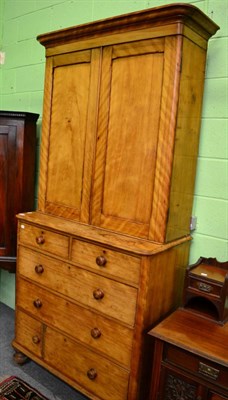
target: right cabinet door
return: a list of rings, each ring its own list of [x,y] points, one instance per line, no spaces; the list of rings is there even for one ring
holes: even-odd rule
[[[151,228],[156,220],[156,210],[160,209],[161,213],[165,214],[169,211],[167,202],[169,189],[174,127],[172,123],[177,107],[177,100],[176,96],[179,58],[177,38],[163,38],[138,41],[110,46],[104,48],[102,58],[102,68],[99,109],[95,172],[92,205],[92,224],[131,235],[151,239]]]

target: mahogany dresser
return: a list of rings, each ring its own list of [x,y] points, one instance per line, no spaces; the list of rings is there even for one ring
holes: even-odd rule
[[[0,268],[8,270],[10,272],[15,272],[16,266],[16,239],[17,233],[16,214],[22,211],[27,211],[34,210],[34,193],[35,171],[36,133],[36,121],[40,115],[26,112],[4,111],[0,111]]]
[[[155,339],[155,345],[153,369],[151,381],[151,387],[150,400],[228,400],[228,348],[227,344],[228,332],[228,323],[221,325],[196,313],[191,313],[184,309],[179,309],[172,314],[148,333]]]
[[[102,400],[146,400],[149,390],[146,336],[144,332],[179,303],[190,244],[189,223],[191,213],[201,114],[207,44],[208,40],[219,27],[198,9],[188,5],[170,5],[137,12],[41,35],[37,38],[46,50],[46,68],[39,185],[38,211],[18,215],[18,255],[16,313],[15,359],[21,363],[27,355],[91,399]]]

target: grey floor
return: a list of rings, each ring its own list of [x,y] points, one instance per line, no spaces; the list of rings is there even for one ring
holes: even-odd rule
[[[50,400],[86,400],[88,398],[79,393],[75,390],[34,362],[30,361],[22,366],[17,365],[13,360],[13,350],[11,346],[11,343],[14,337],[14,310],[13,310],[2,303],[0,303],[0,375],[1,379],[8,376],[17,376],[24,380],[38,390]]]

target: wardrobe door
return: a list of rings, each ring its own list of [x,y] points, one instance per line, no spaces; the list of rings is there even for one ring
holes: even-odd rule
[[[16,251],[16,235],[13,233],[16,229],[16,220],[15,215],[17,211],[17,201],[18,193],[16,189],[17,177],[17,168],[16,137],[16,126],[8,126],[0,125],[0,257],[13,256],[15,257]],[[15,196],[11,196],[13,192]]]
[[[150,228],[156,218],[153,214],[153,202],[160,204],[163,214],[168,213],[168,193],[171,170],[171,159],[174,129],[170,122],[171,114],[176,112],[176,105],[173,93],[175,86],[175,78],[177,59],[176,51],[177,45],[176,40],[162,39],[145,40],[111,46],[104,49],[103,55],[97,145],[92,220],[93,224],[105,228],[144,238],[150,238]]]
[[[42,131],[42,146],[40,176],[39,209],[50,214],[88,223],[89,217],[89,203],[91,184],[91,179],[96,129],[98,86],[98,78],[100,54],[99,50],[89,50],[53,56],[47,59],[43,126]]]

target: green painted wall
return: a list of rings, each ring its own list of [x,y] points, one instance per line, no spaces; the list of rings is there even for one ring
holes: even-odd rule
[[[228,260],[228,119],[227,111],[228,105],[228,0],[196,0],[186,2],[196,5],[216,22],[221,28],[209,43],[201,133],[193,213],[197,218],[197,227],[194,232],[189,263],[195,262],[200,256],[215,257],[221,261]],[[6,52],[6,59],[5,64],[0,66],[0,108],[7,110],[20,110],[38,113],[42,116],[42,108],[44,77],[44,48],[35,40],[38,34],[120,14],[174,2],[163,0],[53,0],[0,0],[0,51]],[[15,294],[15,277],[4,271],[0,271],[0,300],[14,308]],[[39,143],[42,117],[38,121],[37,139],[37,161],[39,157]],[[37,177],[39,168],[37,163]]]

